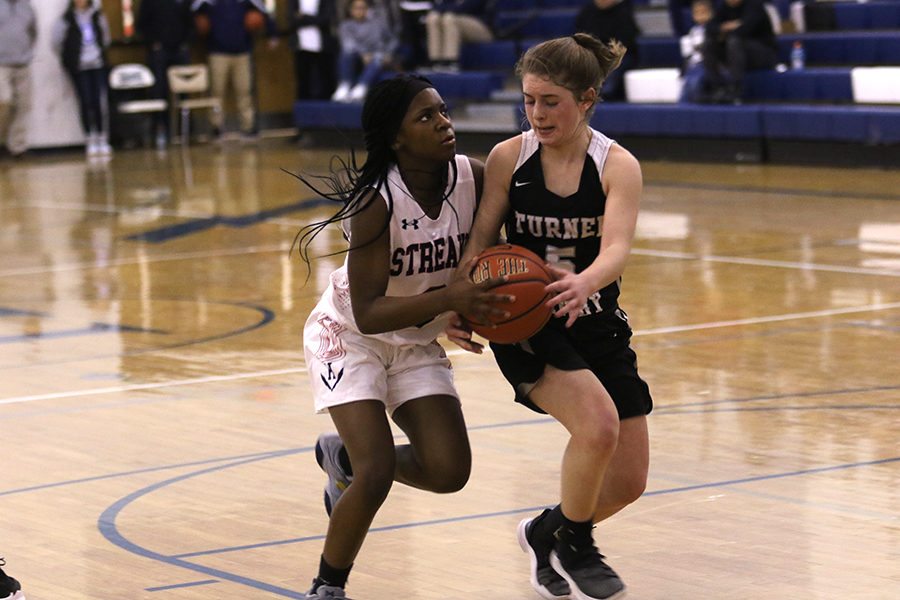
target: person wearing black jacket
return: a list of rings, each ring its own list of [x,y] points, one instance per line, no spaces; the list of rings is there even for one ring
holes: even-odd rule
[[[744,78],[747,70],[773,69],[778,61],[778,47],[771,21],[763,5],[763,0],[724,0],[707,26],[707,41],[704,53],[704,64],[713,94],[713,101],[721,103],[739,103],[743,96]]]
[[[86,137],[86,152],[89,157],[107,155],[112,152],[108,141],[109,121],[107,94],[108,64],[106,50],[111,40],[108,23],[97,2],[93,0],[71,0],[64,14],[55,24],[52,35],[52,45],[60,56],[64,69],[71,78],[79,99],[81,121]]]
[[[640,30],[635,20],[632,0],[591,0],[580,9],[575,20],[575,33],[588,33],[606,44],[614,40],[620,42],[627,50],[619,67],[609,74],[603,85],[601,95],[604,100],[625,101],[624,72],[639,65],[639,53],[637,39],[640,34]]]
[[[291,32],[290,43],[294,53],[294,59],[296,82],[296,99],[329,99],[337,86],[336,58],[339,45],[335,32],[337,25],[337,10],[335,0],[288,0],[288,20]]]
[[[169,89],[167,78],[167,71],[170,66],[190,64],[190,42],[194,33],[193,17],[190,0],[143,0],[139,7],[135,24],[137,32],[149,43],[147,62],[155,77],[154,95],[158,98],[168,99]],[[156,113],[157,147],[165,147],[167,139],[167,122],[164,113]]]

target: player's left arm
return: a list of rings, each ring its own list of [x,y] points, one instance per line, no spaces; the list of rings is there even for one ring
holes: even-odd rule
[[[642,177],[639,163],[633,155],[615,143],[610,149],[601,177],[607,199],[602,229],[600,252],[588,267],[577,274],[550,266],[558,280],[548,286],[549,290],[558,294],[547,303],[551,306],[558,305],[555,316],[567,316],[567,326],[572,326],[589,296],[620,278],[626,265],[635,231],[642,189]]]

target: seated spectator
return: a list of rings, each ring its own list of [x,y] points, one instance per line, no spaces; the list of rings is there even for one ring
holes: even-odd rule
[[[692,16],[695,24],[680,40],[681,55],[684,59],[683,70],[683,84],[680,102],[700,103],[706,101],[707,97],[706,82],[706,74],[703,62],[703,52],[706,41],[707,26],[712,16],[712,7],[711,0],[694,0],[692,7]]]
[[[739,103],[743,97],[744,78],[747,70],[773,69],[778,61],[778,46],[770,18],[763,5],[763,0],[724,0],[707,26],[707,43],[704,53],[704,64],[711,88],[713,102],[724,103]]]
[[[459,57],[461,45],[465,43],[478,43],[493,41],[493,33],[485,22],[486,0],[437,0],[428,13],[425,20],[429,62],[438,70],[454,72],[459,71]]]
[[[383,68],[390,63],[398,43],[384,19],[369,14],[369,0],[351,0],[347,10],[347,15],[339,27],[339,37],[341,48],[338,64],[338,86],[331,100],[338,102],[353,102],[362,101],[370,85],[374,83]]]
[[[635,20],[632,0],[591,0],[580,9],[575,20],[575,33],[588,33],[606,44],[614,40],[620,42],[627,50],[619,67],[609,74],[600,92],[604,100],[625,101],[624,73],[637,66],[639,62],[639,57],[637,41],[640,31]]]
[[[82,127],[87,137],[86,152],[89,157],[111,154],[111,148],[108,141],[109,122],[107,92],[108,63],[105,52],[111,41],[108,23],[103,13],[92,0],[71,0],[64,14],[56,24],[52,34],[52,44],[61,57],[63,67],[72,79],[79,101]]]

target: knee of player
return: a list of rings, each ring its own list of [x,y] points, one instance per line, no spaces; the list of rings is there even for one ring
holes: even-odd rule
[[[571,431],[572,438],[582,445],[587,446],[600,453],[609,453],[614,451],[618,443],[619,425],[617,415],[605,409],[592,407],[584,411]]]
[[[626,477],[619,481],[619,484],[614,491],[616,501],[624,507],[632,503],[642,496],[646,488],[647,477],[645,473],[636,473],[629,473]]]
[[[461,457],[448,456],[437,465],[433,465],[431,469],[432,490],[437,493],[452,493],[460,490],[467,484],[471,471],[471,461]]]
[[[369,503],[376,504],[380,504],[387,496],[392,486],[393,482],[394,471],[393,464],[381,465],[369,468],[361,468],[354,464],[354,478],[352,483],[355,493],[363,495]]]

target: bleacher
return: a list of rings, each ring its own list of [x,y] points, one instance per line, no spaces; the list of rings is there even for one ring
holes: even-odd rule
[[[669,32],[647,32],[639,40],[641,67],[625,75],[629,103],[605,103],[596,110],[592,125],[650,157],[744,160],[833,161],[826,158],[850,149],[847,159],[893,167],[900,163],[900,0],[871,0],[867,2],[834,2],[834,30],[797,32],[791,16],[790,0],[778,0],[776,6],[783,30],[778,36],[781,60],[786,66],[793,43],[799,39],[806,52],[806,68],[749,72],[744,102],[738,106],[675,104],[681,59],[678,39]],[[507,32],[502,40],[465,46],[460,57],[461,71],[455,74],[428,74],[453,109],[461,141],[468,137],[466,132],[491,132],[500,138],[515,134],[522,119],[521,104],[511,72],[519,53],[543,40],[570,34],[580,0],[498,0],[494,21],[495,31]],[[304,101],[294,108],[297,126],[307,129],[358,129],[360,106]],[[636,0],[636,15],[667,10],[659,0]]]

